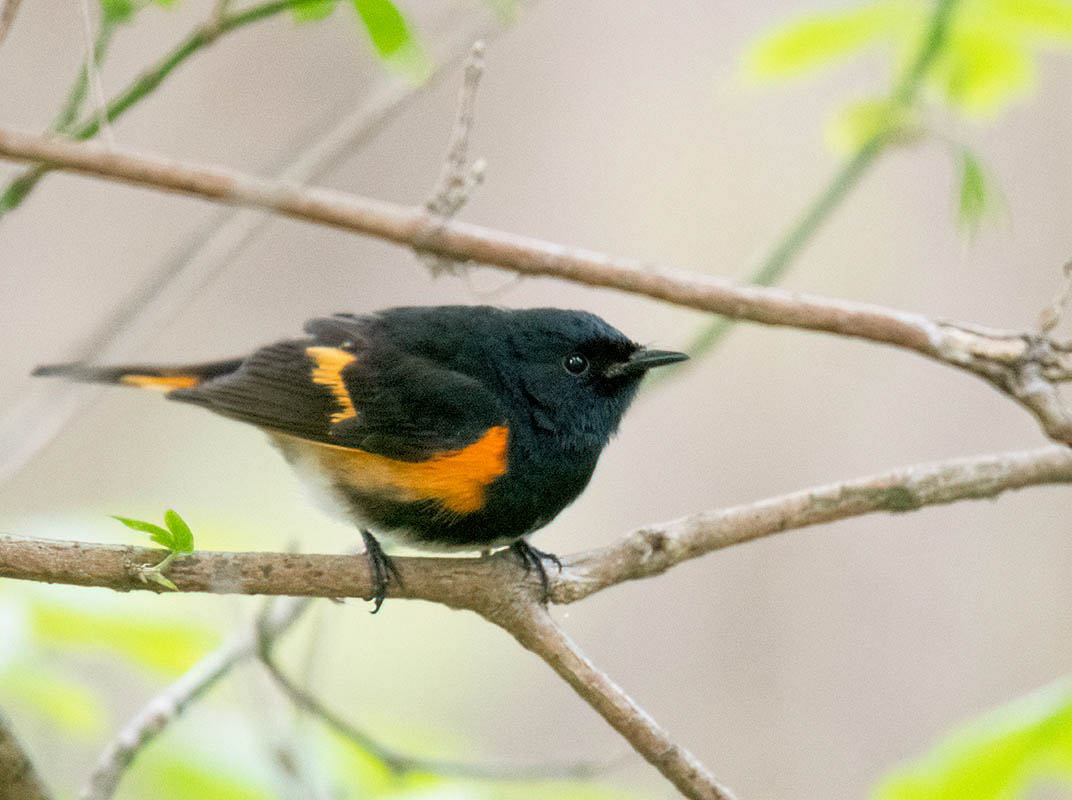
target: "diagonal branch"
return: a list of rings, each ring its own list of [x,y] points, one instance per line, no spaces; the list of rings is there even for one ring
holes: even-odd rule
[[[50,795],[46,790],[28,756],[16,736],[6,716],[0,711],[0,797],[4,800],[50,800]]]
[[[396,775],[427,773],[442,776],[483,780],[576,780],[592,778],[606,769],[609,765],[586,762],[553,763],[516,766],[470,763],[413,757],[383,745],[349,723],[310,692],[291,680],[275,661],[270,642],[262,639],[259,655],[260,661],[281,691],[299,708],[318,718],[330,728],[379,761]]]
[[[511,613],[488,617],[513,635],[521,645],[541,658],[632,745],[634,749],[674,784],[684,796],[693,800],[735,800],[729,789],[717,783],[706,767],[689,752],[675,743],[666,731],[616,684],[590,661],[552,619],[544,607],[529,604]]]
[[[266,209],[285,216],[360,233],[456,261],[472,261],[521,273],[556,277],[583,284],[612,288],[734,318],[854,337],[910,350],[983,378],[1030,411],[1053,440],[1072,445],[1072,415],[1059,399],[1056,385],[1072,379],[1072,347],[1036,333],[995,330],[932,319],[921,314],[755,286],[742,286],[704,275],[663,268],[451,220],[435,219],[424,207],[408,207],[349,194],[264,179],[217,167],[197,165],[0,129],[0,159],[43,163],[51,167],[225,203]]]
[[[0,0],[0,45],[2,45],[13,23],[20,4],[20,0]]]

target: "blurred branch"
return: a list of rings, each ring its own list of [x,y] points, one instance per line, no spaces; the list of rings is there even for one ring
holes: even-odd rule
[[[882,129],[869,138],[842,167],[796,221],[775,244],[772,250],[747,279],[750,284],[770,286],[778,282],[801,251],[814,237],[849,193],[890,145],[900,140],[901,130]],[[959,0],[937,0],[917,55],[892,91],[889,102],[897,109],[908,110],[915,105],[923,82],[947,40],[953,13]],[[695,359],[714,348],[736,323],[734,319],[722,316],[705,327],[685,349]]]
[[[193,55],[212,44],[223,35],[297,6],[314,4],[321,0],[273,0],[241,10],[217,16],[215,11],[183,41],[154,65],[147,69],[110,102],[103,111],[76,128],[67,131],[74,139],[85,140],[96,135],[102,123],[106,124],[114,121],[126,111],[153,91],[179,66]],[[0,217],[18,206],[48,171],[48,167],[37,165],[17,176],[0,195]]]
[[[0,711],[0,800],[50,800],[50,795],[39,778],[28,756],[22,747],[5,715]]]
[[[94,101],[94,114],[105,141],[110,147],[115,145],[114,137],[107,118],[107,102],[98,66],[97,49],[97,42],[107,25],[102,19],[97,35],[94,35],[89,6],[89,0],[77,0],[81,16],[85,52],[83,70]]]
[[[51,126],[52,132],[67,132],[76,120],[88,91],[89,83],[88,59],[83,64],[63,106]],[[106,55],[117,25],[112,17],[105,15],[101,18],[92,46],[92,62],[94,66],[99,66]]]
[[[275,639],[293,625],[310,604],[311,598],[287,598],[274,604],[256,626],[234,636],[202,659],[176,681],[155,696],[120,730],[102,753],[80,796],[80,800],[107,800],[113,796],[124,774],[137,755],[185,711],[187,707],[228,674],[236,665],[258,654],[260,638]]]
[[[667,269],[451,220],[432,218],[424,207],[409,207],[349,194],[264,179],[219,167],[198,165],[0,129],[0,159],[39,162],[65,170],[225,203],[271,210],[281,215],[360,233],[457,261],[472,261],[525,274],[551,276],[583,284],[612,288],[738,319],[837,334],[900,347],[981,377],[1030,411],[1050,438],[1072,445],[1072,415],[1057,395],[1058,384],[1072,380],[1072,347],[1031,332],[992,330],[863,303],[821,298],[764,287],[736,285],[710,276]]]
[[[728,546],[785,531],[876,512],[899,512],[963,500],[995,497],[1006,491],[1044,484],[1072,483],[1072,450],[1054,446],[1040,449],[920,465],[693,516],[637,530],[607,548],[562,558],[562,571],[551,578],[551,602],[569,604],[622,582],[658,575],[677,564]],[[540,601],[544,590],[537,576],[524,573],[509,549],[484,558],[393,558],[402,580],[389,586],[389,596],[425,600],[475,612],[510,632],[519,642],[545,660],[642,755],[690,798],[730,798],[691,754],[670,742],[665,732],[607,677],[598,671],[552,623]],[[175,563],[168,574],[180,591],[334,597],[370,596],[373,582],[364,556],[277,553],[196,552]],[[0,535],[0,577],[129,590],[162,591],[161,587],[137,580],[138,564],[155,563],[157,549]],[[113,787],[132,755],[226,669],[217,661],[205,665],[200,678],[185,676],[126,727],[103,758],[98,772],[105,787]],[[237,643],[244,657],[256,645],[252,636]],[[104,800],[110,794],[86,792],[82,800]]]
[[[0,45],[2,45],[13,23],[20,4],[21,0],[0,0]]]
[[[469,140],[473,124],[476,94],[484,71],[484,41],[477,41],[472,46],[463,71],[463,82],[459,92],[457,116],[441,171],[435,186],[424,206],[433,221],[427,234],[432,235],[436,227],[456,214],[468,200],[473,190],[483,181],[486,167],[484,159],[477,159],[471,166],[467,163]],[[418,247],[417,252],[433,275],[452,271],[456,265],[453,261],[423,251]]]
[[[263,637],[259,654],[261,662],[282,692],[300,709],[318,718],[337,733],[379,761],[396,775],[423,773],[452,777],[485,780],[553,780],[590,778],[604,771],[607,765],[580,762],[556,764],[540,764],[528,766],[486,765],[412,757],[383,745],[342,718],[313,695],[290,679],[277,664],[272,653],[271,637]]]

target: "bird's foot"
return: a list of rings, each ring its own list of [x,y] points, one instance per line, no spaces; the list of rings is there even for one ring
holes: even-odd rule
[[[520,559],[526,575],[531,571],[535,570],[540,580],[542,591],[541,603],[546,604],[550,598],[550,588],[548,575],[543,563],[545,559],[551,562],[561,573],[562,567],[561,560],[554,554],[536,549],[524,539],[519,539],[509,547]]]
[[[401,576],[391,558],[386,555],[381,546],[369,530],[362,529],[361,533],[364,543],[372,580],[372,592],[368,600],[374,603],[374,607],[370,613],[374,614],[379,611],[386,597],[388,585],[392,578],[401,586],[402,582]]]

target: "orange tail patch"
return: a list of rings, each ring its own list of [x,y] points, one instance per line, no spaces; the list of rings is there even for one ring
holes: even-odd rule
[[[201,377],[194,375],[165,375],[125,374],[118,379],[120,383],[134,387],[165,392],[181,388],[187,388],[195,386],[201,381]]]

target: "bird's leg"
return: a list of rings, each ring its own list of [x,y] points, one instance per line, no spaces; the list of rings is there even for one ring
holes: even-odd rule
[[[369,564],[372,580],[372,594],[368,599],[375,604],[371,612],[375,614],[379,611],[386,597],[388,583],[393,577],[400,586],[402,582],[399,572],[393,562],[386,554],[379,543],[368,529],[360,529],[366,550],[365,554]]]
[[[548,575],[543,563],[545,558],[555,565],[560,573],[562,566],[561,560],[554,554],[536,549],[523,538],[514,542],[510,547],[512,551],[516,553],[520,560],[526,574],[533,570],[537,572],[540,579],[543,594],[542,601],[545,605],[550,600],[550,591]]]

